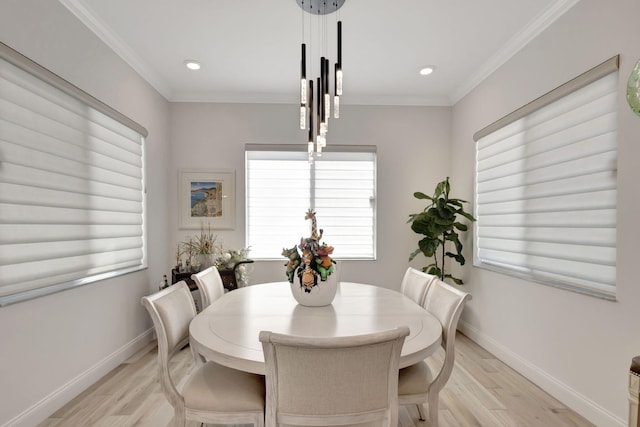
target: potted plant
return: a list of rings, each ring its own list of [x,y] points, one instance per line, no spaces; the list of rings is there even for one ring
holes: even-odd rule
[[[187,258],[187,263],[196,268],[206,268],[212,265],[214,261],[213,257],[217,249],[216,244],[217,236],[212,233],[210,227],[206,229],[202,225],[200,234],[194,237],[190,236],[187,241],[183,242],[182,241],[183,251]]]
[[[415,232],[424,236],[418,243],[418,248],[410,254],[409,261],[413,260],[420,252],[428,258],[433,258],[433,262],[421,270],[427,273],[437,276],[442,280],[448,278],[457,284],[462,285],[463,281],[446,272],[445,265],[446,258],[450,258],[462,265],[466,264],[462,251],[463,246],[458,233],[466,232],[468,227],[459,221],[459,215],[472,222],[476,219],[464,210],[463,204],[468,202],[460,199],[450,198],[450,185],[448,177],[443,181],[438,183],[432,196],[427,195],[421,192],[415,192],[414,197],[418,199],[426,199],[431,203],[421,212],[409,215],[408,223],[411,223],[411,229]],[[446,250],[447,242],[452,243],[455,251]]]

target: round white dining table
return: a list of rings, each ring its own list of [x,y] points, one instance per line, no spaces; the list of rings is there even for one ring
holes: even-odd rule
[[[265,366],[262,347],[258,337],[261,330],[265,330],[290,335],[318,337],[334,337],[367,334],[407,325],[410,329],[410,334],[405,340],[401,354],[400,367],[405,367],[425,359],[439,347],[441,341],[442,327],[437,319],[413,301],[399,292],[370,285],[347,282],[341,282],[332,304],[321,307],[310,307],[299,305],[292,296],[289,282],[275,282],[244,287],[227,293],[215,301],[195,317],[190,324],[190,342],[195,351],[207,359],[229,367],[252,373],[265,374]]]

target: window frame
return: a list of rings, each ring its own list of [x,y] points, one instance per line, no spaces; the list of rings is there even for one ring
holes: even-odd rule
[[[375,146],[367,145],[338,145],[332,144],[323,149],[323,153],[351,153],[357,155],[363,153],[369,153],[373,155],[373,168],[372,187],[373,195],[369,198],[372,211],[371,222],[371,255],[358,255],[340,256],[339,251],[339,243],[327,240],[326,233],[323,241],[336,247],[336,260],[375,260],[377,256],[377,185],[377,151]],[[262,152],[287,152],[298,157],[306,163],[308,156],[306,144],[245,144],[245,186],[247,202],[245,206],[245,237],[247,245],[251,245],[250,232],[249,202],[250,194],[250,184],[248,160],[248,153],[253,151]],[[276,256],[252,256],[253,259],[267,261],[280,260],[280,249]],[[293,245],[303,236],[299,236],[290,241],[285,239],[278,245]],[[319,213],[318,227],[328,230],[332,227],[323,225],[322,218]],[[309,208],[316,209],[316,205],[312,204],[301,210],[300,215],[304,215],[304,211]],[[313,189],[314,185],[310,184],[311,197],[315,197]],[[314,174],[312,171],[309,178],[313,179]]]

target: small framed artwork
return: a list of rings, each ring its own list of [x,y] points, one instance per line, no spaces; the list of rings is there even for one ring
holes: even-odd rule
[[[179,170],[178,194],[179,198],[179,228],[184,229],[199,229],[204,226],[213,229],[234,229],[235,225],[235,170]]]

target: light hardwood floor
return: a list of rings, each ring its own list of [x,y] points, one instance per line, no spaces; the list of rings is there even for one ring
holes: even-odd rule
[[[484,426],[489,427],[548,427],[589,426],[593,425],[530,382],[463,335],[458,332],[456,344],[456,362],[451,378],[440,396],[439,420],[442,427]],[[135,426],[144,427],[161,427],[170,426],[173,410],[164,397],[157,379],[156,350],[155,345],[151,345],[117,368],[39,425],[41,427],[76,427],[80,426],[121,427]],[[193,366],[193,359],[188,348],[183,350],[173,361],[174,378],[183,378]],[[399,427],[428,427],[428,423],[419,421],[416,407],[400,409]],[[433,363],[438,363],[443,354],[439,353],[433,357]],[[187,427],[198,427],[199,423],[187,423]]]

